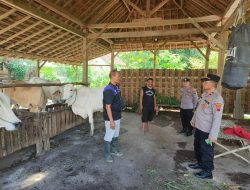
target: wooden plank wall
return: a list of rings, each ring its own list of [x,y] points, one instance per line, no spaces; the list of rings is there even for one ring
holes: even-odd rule
[[[54,107],[53,106],[48,108],[48,112],[41,113],[19,112],[18,116],[22,121],[22,126],[18,129],[11,132],[4,129],[0,127],[0,158],[8,155],[16,151],[29,146],[42,142],[44,138],[48,139],[57,135],[69,129],[81,124],[85,121],[79,116],[77,116],[72,112],[71,108],[66,105],[61,105]]]
[[[186,76],[189,76],[191,79],[192,86],[196,88],[200,97],[202,90],[202,84],[200,79],[204,76],[204,70],[186,70],[188,71],[177,70],[157,69],[156,72],[155,88],[158,95],[175,97],[179,99],[180,97],[178,92],[182,84],[181,79]],[[137,98],[140,88],[145,85],[146,78],[153,77],[153,70],[141,69],[125,69],[121,70],[121,74],[122,78],[121,83],[122,96],[123,96],[128,106],[132,106],[137,100]],[[225,103],[224,113],[233,113],[233,108],[234,104],[233,104],[235,96],[235,91],[223,88],[223,93],[222,95],[224,99]],[[243,90],[244,95],[245,99],[245,113],[250,113],[250,80],[248,81],[248,87]],[[216,70],[209,70],[210,73],[216,73]]]

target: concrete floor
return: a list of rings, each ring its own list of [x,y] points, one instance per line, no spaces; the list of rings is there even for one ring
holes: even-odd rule
[[[250,189],[250,167],[233,156],[228,156],[224,158],[219,158],[215,162],[214,180],[198,180],[191,177],[194,171],[188,170],[187,164],[193,161],[193,137],[186,137],[177,133],[180,127],[179,113],[167,112],[159,115],[152,123],[150,132],[145,134],[140,131],[140,115],[132,113],[123,113],[121,136],[121,149],[124,154],[122,158],[115,158],[114,163],[106,163],[103,158],[103,141],[104,131],[103,122],[100,118],[96,120],[96,129],[94,137],[89,137],[89,128],[87,124],[72,129],[62,134],[51,140],[52,148],[49,152],[39,157],[34,157],[34,147],[18,152],[10,157],[0,160],[0,190],[17,190],[24,189],[35,190],[39,189],[44,190],[76,190],[80,189],[93,190],[134,190],[175,189],[175,187],[170,188],[173,181],[181,184],[183,179],[188,179],[191,185],[188,189],[223,189],[221,184],[225,183],[232,187],[241,186],[241,189]]]

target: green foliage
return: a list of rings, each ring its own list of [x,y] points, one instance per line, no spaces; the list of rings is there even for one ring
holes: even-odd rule
[[[195,49],[180,49],[176,50],[162,50],[157,52],[157,62],[156,69],[179,69],[183,70],[192,69],[203,69],[205,61],[202,55]],[[152,69],[154,64],[154,54],[150,51],[136,51],[134,52],[122,52],[118,54],[118,58],[125,64],[117,64],[115,65],[118,70],[123,69]],[[63,82],[69,82],[82,81],[82,67],[78,65],[78,79],[75,78],[75,71],[73,67],[68,65],[56,64],[52,63],[48,63],[40,70],[40,76],[45,79],[54,80],[59,79]],[[11,59],[6,67],[11,74],[13,80],[23,80],[27,72],[31,70],[35,70],[36,66],[36,61],[29,60],[25,60]],[[91,67],[90,65],[88,73],[88,79],[91,87],[99,87],[104,86],[108,84],[109,80],[108,76],[110,69],[109,67]],[[217,66],[217,52],[211,52],[210,59],[209,68],[215,69]],[[0,69],[2,64],[3,59],[4,58],[0,57]],[[205,49],[201,50],[205,53]]]
[[[179,106],[180,104],[180,102],[177,98],[173,97],[161,96],[157,96],[157,104],[164,104],[172,106]]]
[[[34,62],[30,60],[13,59],[14,60],[10,59],[7,64],[4,65],[7,70],[8,70],[10,74],[12,79],[15,80],[24,80],[27,72],[28,71],[33,67],[34,67]]]
[[[96,67],[89,67],[88,74],[88,80],[90,84],[90,87],[102,87],[108,84],[109,82],[109,75],[108,77],[110,70],[110,68],[108,67],[100,67],[94,66]]]
[[[159,69],[179,69],[183,70],[192,69],[202,69],[206,66],[204,65],[205,61],[204,57],[195,49],[178,49],[176,50],[162,50],[157,52],[157,63],[156,68]],[[118,65],[116,65],[118,69],[152,69],[154,64],[154,56],[152,52],[148,51],[138,51],[134,52],[123,52],[118,54],[118,56],[125,64],[124,66]],[[215,52],[211,52],[210,59],[210,63],[209,68],[216,68],[217,64],[217,53]],[[205,54],[205,49],[201,49]]]

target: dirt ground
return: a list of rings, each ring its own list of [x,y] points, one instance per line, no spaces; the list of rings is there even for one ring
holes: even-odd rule
[[[94,137],[89,137],[89,128],[88,124],[76,127],[62,134],[51,140],[52,150],[39,157],[35,157],[35,151],[34,146],[18,152],[6,158],[0,160],[0,190],[18,190],[22,189],[35,190],[123,190],[144,190],[167,189],[198,189],[202,190],[225,189],[225,184],[236,189],[250,189],[250,167],[240,160],[233,156],[227,156],[223,158],[219,158],[215,160],[214,180],[199,180],[193,177],[194,170],[188,170],[187,164],[194,161],[193,152],[193,137],[186,137],[177,133],[180,127],[179,113],[169,112],[161,112],[152,123],[150,132],[143,134],[140,130],[140,115],[133,113],[123,113],[121,136],[121,150],[125,155],[119,158],[115,158],[113,163],[106,163],[103,158],[103,143],[104,129],[103,122],[101,118],[96,119],[96,128]],[[216,147],[217,152],[220,150]]]

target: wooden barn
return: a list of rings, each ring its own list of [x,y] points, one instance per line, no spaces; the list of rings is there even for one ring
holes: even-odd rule
[[[233,27],[238,23],[250,23],[250,0],[0,0],[0,56],[6,58],[37,60],[37,75],[47,61],[52,62],[71,65],[76,69],[82,66],[83,73],[82,84],[88,85],[88,61],[110,53],[110,69],[116,68],[115,58],[120,52],[139,51],[151,51],[154,56],[154,68],[150,70],[143,69],[135,70],[122,70],[122,94],[129,105],[133,106],[137,99],[138,89],[144,84],[146,77],[152,77],[160,95],[179,98],[178,90],[181,86],[181,79],[185,76],[191,76],[192,82],[200,94],[202,92],[200,78],[209,72],[215,73],[221,76],[224,68],[225,58],[229,37]],[[47,108],[47,112],[38,114],[19,113],[24,122],[24,127],[12,133],[0,128],[0,158],[24,148],[36,144],[38,153],[49,148],[49,139],[67,130],[83,123],[83,119],[73,114],[71,108],[64,105],[57,105]],[[156,69],[157,63],[157,52],[161,50],[182,49],[193,48],[198,50],[205,59],[204,69],[183,71]],[[234,113],[235,118],[242,118],[245,113],[250,113],[250,81],[247,88],[236,91],[225,89],[219,84],[218,89],[222,94],[225,100],[225,113]],[[209,70],[210,51],[218,52],[218,64],[216,70]],[[5,84],[1,83],[0,88],[20,87],[24,84]],[[0,70],[0,79],[8,78],[6,72]],[[41,84],[47,86],[56,84]],[[136,187],[133,189],[145,189]],[[205,53],[202,48],[206,49]]]

